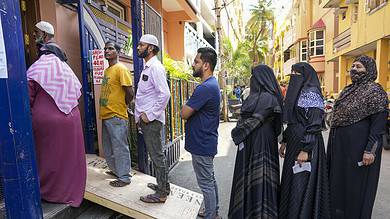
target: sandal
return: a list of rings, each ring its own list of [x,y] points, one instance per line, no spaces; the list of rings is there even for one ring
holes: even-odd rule
[[[158,185],[153,183],[148,183],[147,186],[149,188],[153,190],[153,191],[157,191]],[[168,189],[168,194],[167,195],[171,194],[170,193],[170,189]]]
[[[158,186],[158,185],[153,183],[149,183],[148,182],[147,187],[155,191],[157,190]]]
[[[124,182],[120,180],[113,180],[115,181],[111,181],[109,184],[114,187],[122,187],[130,184],[130,182]]]
[[[150,194],[146,196],[142,196],[141,195],[140,200],[146,203],[165,203],[165,202],[167,199],[167,197],[162,197],[156,194]]]
[[[198,213],[198,217],[204,218],[205,216],[205,209],[203,206],[199,211]],[[218,212],[215,218],[216,219],[222,219],[222,217],[218,215]]]
[[[204,216],[205,218],[205,208],[204,207],[200,209],[198,213],[198,216],[203,218]]]
[[[117,177],[117,176],[113,171],[109,170],[110,171],[105,171],[106,174]]]

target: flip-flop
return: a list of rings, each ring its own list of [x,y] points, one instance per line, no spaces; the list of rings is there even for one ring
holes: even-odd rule
[[[205,208],[203,207],[199,210],[198,215],[198,216],[204,218],[205,216]],[[216,219],[222,219],[222,217],[218,215],[218,212],[215,218]]]
[[[198,216],[203,218],[204,216],[205,218],[205,208],[204,207],[200,209],[198,213]]]
[[[146,196],[142,196],[141,195],[140,200],[146,203],[165,203],[165,202],[167,199],[167,197],[161,197],[156,194],[150,194]]]
[[[149,188],[153,190],[153,191],[157,191],[158,185],[153,183],[148,183],[147,186]],[[167,196],[168,195],[170,194],[170,189],[169,188]]]
[[[148,182],[147,187],[155,191],[157,190],[158,186],[158,185],[153,183],[149,183]]]
[[[124,182],[120,180],[113,180],[115,181],[111,181],[109,184],[114,187],[122,187],[130,184],[130,182]]]
[[[110,171],[105,171],[106,174],[117,177],[117,176],[113,171],[109,170]]]

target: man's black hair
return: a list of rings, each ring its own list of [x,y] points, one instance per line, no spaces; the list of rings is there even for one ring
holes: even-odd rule
[[[206,62],[210,64],[211,71],[214,71],[217,61],[217,54],[214,49],[207,47],[202,47],[204,48],[199,48],[196,52],[200,54],[200,59],[204,62]]]
[[[107,41],[105,44],[105,45],[110,44],[114,45],[114,47],[118,53],[121,51],[121,47],[116,43],[112,41]]]
[[[154,45],[149,45],[153,47],[153,50],[152,51],[154,55],[157,55],[158,54],[160,50],[159,47],[158,47]]]

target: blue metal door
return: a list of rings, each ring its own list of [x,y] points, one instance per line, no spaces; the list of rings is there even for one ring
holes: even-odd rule
[[[90,38],[88,32],[85,27],[84,14],[84,8],[85,0],[78,0],[78,18],[79,22],[80,42],[81,53],[82,75],[83,86],[85,119],[85,132],[84,130],[85,138],[86,153],[95,153],[96,151],[95,147],[96,137],[96,116],[94,104],[93,89],[93,81],[89,70],[88,63],[88,51],[91,46],[96,46],[96,43],[90,41]]]
[[[4,44],[0,42],[0,150],[0,176],[3,189],[2,193],[4,197],[7,218],[15,219],[26,218],[42,218],[42,212],[40,204],[40,196],[37,171],[35,163],[34,143],[32,133],[31,117],[29,99],[27,87],[23,40],[19,7],[19,0],[0,0],[0,16],[2,32],[0,35],[0,41],[4,40]]]

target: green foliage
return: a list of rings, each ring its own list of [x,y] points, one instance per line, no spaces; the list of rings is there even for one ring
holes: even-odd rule
[[[265,57],[269,50],[268,47],[268,43],[272,33],[273,23],[274,16],[271,7],[271,0],[258,0],[257,5],[253,5],[251,11],[251,16],[246,26],[246,41],[250,42],[249,53],[251,58],[254,65],[264,62]]]
[[[132,56],[133,51],[132,46],[132,36],[131,31],[128,36],[128,38],[124,46],[123,50],[124,54],[129,55],[127,56]]]
[[[225,38],[223,42],[223,54],[222,58],[224,63],[224,68],[228,73],[229,77],[233,78],[236,83],[246,84],[251,75],[251,70],[252,62],[248,52],[249,50],[249,45],[247,41],[240,42],[235,50],[233,48],[229,39]]]
[[[164,52],[163,57],[163,64],[165,68],[168,75],[173,78],[182,79],[187,81],[191,80],[195,80],[193,76],[192,77],[192,72],[191,68],[182,61],[176,61],[169,57],[169,55]]]
[[[240,41],[235,49],[228,38],[224,38],[222,42],[222,59],[224,68],[228,73],[229,77],[233,79],[235,84],[248,84],[251,73],[251,67],[264,62],[266,56],[269,52],[268,43],[272,33],[274,15],[271,9],[271,0],[258,0],[257,4],[252,6],[250,19],[246,25],[246,38]]]

